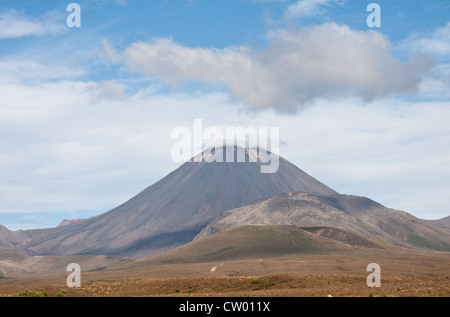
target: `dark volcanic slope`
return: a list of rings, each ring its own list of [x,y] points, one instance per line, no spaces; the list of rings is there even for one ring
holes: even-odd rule
[[[14,233],[14,247],[32,255],[87,254],[101,254],[139,258],[163,252],[189,242],[198,234],[207,223],[223,211],[247,205],[259,200],[285,192],[299,191],[323,194],[336,194],[336,192],[314,179],[289,162],[280,157],[278,172],[271,174],[261,173],[259,163],[249,162],[248,155],[245,163],[187,162],[164,178],[115,209],[90,219],[74,222],[55,228],[40,230],[28,230]],[[0,244],[11,246],[11,233],[4,233],[10,240],[5,241],[0,238]],[[247,155],[254,154],[247,151]]]

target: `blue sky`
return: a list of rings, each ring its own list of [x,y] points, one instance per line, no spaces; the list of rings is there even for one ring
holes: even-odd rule
[[[367,196],[389,207],[403,210],[426,220],[450,216],[450,126],[450,1],[373,1],[381,7],[381,28],[369,28],[366,22],[368,1],[330,0],[158,0],[154,1],[124,0],[77,1],[81,9],[81,28],[69,28],[66,24],[68,1],[46,1],[2,0],[0,9],[0,223],[13,230],[55,226],[63,219],[93,216],[119,205],[178,166],[170,157],[172,145],[171,132],[177,126],[192,127],[194,118],[201,118],[206,126],[280,126],[281,155],[329,186],[342,193]]]

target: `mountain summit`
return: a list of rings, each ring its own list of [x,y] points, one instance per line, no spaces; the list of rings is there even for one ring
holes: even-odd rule
[[[162,179],[144,190],[123,204],[107,212],[91,218],[67,223],[63,226],[47,229],[21,231],[21,237],[15,239],[16,248],[31,255],[96,254],[140,258],[164,252],[189,242],[214,218],[224,211],[252,204],[256,201],[268,198],[282,193],[298,191],[326,195],[337,194],[334,190],[321,183],[281,157],[277,157],[279,165],[276,173],[262,173],[260,168],[263,163],[256,159],[254,150],[244,150],[246,162],[238,162],[237,158],[240,148],[234,147],[223,147],[222,153],[233,153],[235,160],[231,162],[206,161],[206,155],[196,156]],[[208,149],[207,153],[220,154]]]

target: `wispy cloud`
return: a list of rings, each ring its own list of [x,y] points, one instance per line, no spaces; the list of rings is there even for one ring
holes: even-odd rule
[[[102,5],[107,4],[112,2],[118,4],[120,6],[127,6],[129,4],[130,0],[92,0],[95,2],[102,4]]]
[[[436,28],[435,30],[419,32],[415,32],[399,43],[396,50],[410,54],[423,55],[428,56],[436,62],[436,66],[433,71],[429,76],[425,77],[420,86],[420,96],[423,98],[433,100],[449,100],[450,96],[450,22],[447,22],[444,26]]]
[[[322,14],[326,11],[323,7],[330,7],[336,5],[342,5],[342,0],[300,0],[295,3],[290,5],[286,10],[286,14],[291,17],[296,18],[303,18],[310,17]]]
[[[114,1],[120,5],[124,6],[128,4],[128,0],[116,0]]]
[[[101,54],[102,55],[104,56],[106,60],[112,63],[116,64],[122,62],[123,58],[106,39],[103,39],[102,42],[103,46],[103,50]]]
[[[400,47],[402,47],[407,50],[411,52],[428,54],[433,55],[437,57],[447,57],[450,61],[450,21],[444,26],[430,32],[416,33],[411,35],[405,40],[400,43]]]
[[[80,77],[87,73],[81,68],[62,66],[50,66],[31,60],[26,60],[8,59],[6,60],[0,60],[0,83],[33,83],[51,80],[70,79]]]
[[[62,19],[63,15],[57,12],[48,12],[44,15],[38,18],[30,17],[13,9],[10,9],[0,14],[0,39],[15,38],[19,38],[25,36],[40,36],[50,34],[58,34],[63,32],[66,28]]]

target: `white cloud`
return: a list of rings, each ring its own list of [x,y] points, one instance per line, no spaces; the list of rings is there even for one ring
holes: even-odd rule
[[[388,206],[404,210],[422,218],[437,218],[449,215],[448,202],[450,170],[447,163],[450,158],[450,128],[448,121],[450,106],[448,102],[427,102],[416,104],[391,98],[366,105],[356,99],[317,100],[317,106],[306,109],[301,115],[284,116],[276,114],[274,110],[248,114],[228,102],[225,94],[151,94],[141,91],[133,95],[126,95],[126,86],[120,81],[89,82],[65,81],[28,84],[17,81],[0,85],[0,135],[4,136],[0,141],[0,213],[47,212],[90,210],[94,215],[114,207],[163,177],[178,166],[170,157],[173,142],[170,138],[172,129],[178,126],[193,126],[193,118],[202,118],[205,126],[279,127],[284,146],[279,150],[281,155],[321,181],[342,193],[368,196]]]
[[[385,36],[375,31],[355,31],[347,26],[329,23],[312,27],[307,27],[297,30],[280,30],[270,32],[268,36],[269,45],[263,52],[255,52],[245,47],[229,47],[224,49],[187,47],[176,43],[170,38],[156,39],[151,43],[134,43],[124,51],[124,61],[133,71],[156,77],[161,80],[174,86],[190,81],[216,85],[226,84],[233,97],[256,109],[273,108],[283,112],[291,112],[312,103],[319,98],[333,98],[337,96],[356,96],[369,101],[395,94],[412,92],[417,90],[422,74],[431,69],[432,63],[428,58],[417,57],[406,63],[399,62],[390,54],[391,44]]]
[[[55,12],[48,12],[43,16],[39,18],[33,18],[28,16],[13,9],[10,9],[0,14],[0,39],[15,38],[26,36],[39,36],[49,34],[59,34],[65,30],[65,24],[60,21],[62,14]]]

